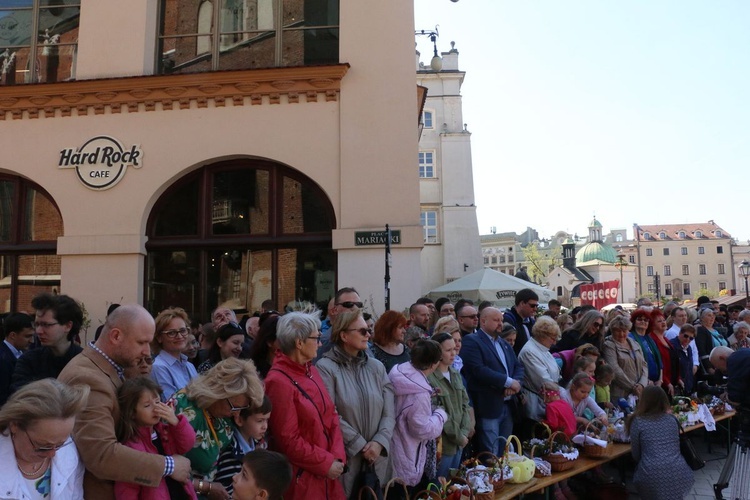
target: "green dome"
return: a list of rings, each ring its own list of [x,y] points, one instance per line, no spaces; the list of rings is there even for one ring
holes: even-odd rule
[[[594,216],[594,218],[590,223],[588,227],[590,228],[595,227],[602,227],[602,225]]]
[[[576,254],[576,264],[580,266],[585,263],[590,261],[597,260],[614,264],[617,260],[617,256],[615,250],[611,247],[596,241],[594,242],[588,243],[578,250]]]

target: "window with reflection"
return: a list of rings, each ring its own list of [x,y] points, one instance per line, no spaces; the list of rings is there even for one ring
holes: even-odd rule
[[[157,72],[161,74],[198,72],[220,70],[266,68],[339,63],[339,0],[161,0],[159,31],[159,56]]]
[[[208,320],[210,312],[220,304],[238,310],[257,311],[264,300],[271,299],[281,307],[297,300],[326,304],[335,291],[335,254],[331,247],[331,234],[335,224],[332,206],[324,192],[308,178],[293,170],[271,162],[255,160],[237,160],[208,166],[181,179],[159,199],[151,213],[148,225],[146,299],[148,309],[155,312],[170,306],[182,306],[198,319]]]
[[[57,238],[63,235],[63,223],[58,209],[50,197],[37,185],[18,177],[0,176],[0,314],[24,310],[31,311],[31,298],[42,292],[58,292],[60,284],[61,261],[56,252]]]
[[[75,79],[75,67],[78,37],[80,9],[80,0],[2,0],[0,4],[0,85],[11,85],[29,83],[51,83]]]

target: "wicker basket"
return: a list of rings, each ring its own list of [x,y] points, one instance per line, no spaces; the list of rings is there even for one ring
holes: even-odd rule
[[[500,479],[495,479],[491,473],[490,475],[490,481],[492,484],[495,492],[501,491],[505,484],[503,465],[503,460],[492,453],[488,451],[484,451],[477,454],[475,457],[481,464],[487,467],[500,469]],[[486,456],[486,460],[482,459]]]
[[[550,463],[553,472],[562,472],[568,470],[574,466],[577,459],[570,460],[562,455],[550,453],[541,458]],[[549,437],[549,449],[552,450],[553,444],[556,436],[559,435],[563,436],[566,442],[572,446],[572,444],[566,434],[558,430]]]
[[[541,478],[548,477],[548,475],[543,474],[539,469],[539,464],[537,463],[537,467],[535,471],[534,476],[536,478]],[[535,445],[530,448],[530,457],[533,461],[535,458],[534,452],[537,447],[537,445]],[[548,463],[550,462],[546,460],[546,458],[538,457],[539,458],[544,461]],[[550,472],[554,471],[553,470],[550,463]]]
[[[596,420],[591,420],[585,427],[583,432],[584,438],[583,452],[589,457],[594,458],[599,458],[608,454],[610,446],[608,442],[606,447],[602,447],[598,445],[594,444],[586,444],[586,440],[587,434],[589,428]]]
[[[475,500],[494,500],[497,489],[494,489],[494,482],[493,484],[493,491],[480,493],[472,490],[472,495]],[[481,471],[471,471],[467,476],[485,474],[489,474],[489,472]],[[470,482],[467,484],[471,484]],[[468,482],[468,476],[467,479]]]

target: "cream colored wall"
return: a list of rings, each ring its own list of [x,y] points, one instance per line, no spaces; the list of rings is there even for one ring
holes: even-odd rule
[[[203,164],[231,157],[250,156],[270,158],[298,169],[320,184],[334,202],[338,197],[338,102],[311,104],[290,104],[216,108],[130,113],[111,115],[11,121],[0,121],[0,148],[7,153],[2,165],[4,171],[32,179],[48,191],[60,208],[64,224],[64,237],[58,241],[58,252],[62,257],[62,293],[70,294],[86,304],[92,317],[104,315],[108,302],[123,300],[142,302],[146,222],[155,201],[175,181]],[[138,143],[143,151],[142,168],[129,168],[121,182],[107,191],[93,191],[81,185],[74,170],[57,168],[59,150],[79,146],[89,139],[100,134],[111,135],[127,146]]]
[[[413,4],[409,2],[383,2],[367,0],[340,1],[340,62],[349,63],[351,67],[342,82],[341,99],[340,183],[343,187],[337,211],[340,231],[334,233],[334,246],[338,251],[338,286],[355,286],[363,298],[373,295],[376,312],[384,310],[383,281],[384,269],[382,248],[354,247],[350,231],[357,228],[384,228],[385,224],[402,229],[403,245],[393,247],[392,309],[400,309],[409,305],[421,295],[420,254],[421,238],[409,243],[404,235],[421,231],[419,223],[419,183],[417,169],[417,114],[413,56],[414,36]]]
[[[341,2],[340,60],[352,66],[342,82],[339,102],[302,103],[252,106],[213,108],[178,110],[128,113],[14,120],[0,121],[0,147],[4,153],[0,170],[28,177],[49,192],[60,208],[64,223],[64,237],[58,242],[62,261],[62,291],[86,303],[92,318],[104,317],[108,301],[142,301],[146,221],[157,198],[175,181],[204,164],[239,156],[263,157],[289,165],[315,180],[331,198],[339,228],[334,233],[334,248],[338,250],[338,285],[358,287],[363,297],[375,297],[374,310],[383,311],[383,249],[354,247],[353,231],[383,227],[386,223],[402,231],[403,244],[393,249],[393,308],[400,309],[412,303],[421,293],[420,261],[419,186],[416,165],[417,137],[417,113],[413,61],[413,7],[410,2],[380,2],[349,0]],[[124,7],[112,0],[83,0],[78,61],[78,79],[150,74],[153,66],[156,0],[139,0]],[[57,169],[60,149],[79,146],[92,137],[103,134],[112,136],[127,146],[139,144],[143,152],[141,169],[129,168],[123,180],[110,190],[95,192],[81,185],[73,169]],[[388,26],[388,36],[383,36],[383,26]]]
[[[76,66],[76,75],[78,80],[96,78],[148,75],[153,73],[154,65],[158,0],[129,0],[125,3],[121,0],[82,0],[79,35],[79,42]]]

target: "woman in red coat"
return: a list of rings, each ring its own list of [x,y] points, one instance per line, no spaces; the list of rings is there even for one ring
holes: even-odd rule
[[[293,467],[292,483],[283,497],[288,500],[308,500],[313,499],[342,500],[346,498],[339,477],[344,471],[346,455],[337,412],[320,376],[311,362],[316,356],[321,337],[319,320],[316,314],[293,312],[280,317],[277,327],[277,339],[279,346],[274,362],[265,380],[265,389],[273,407],[269,423],[270,447],[286,455]]]

